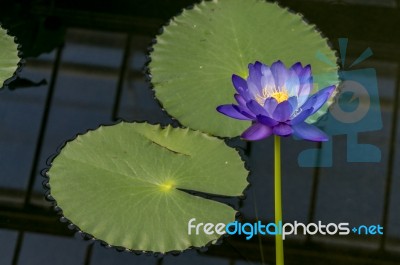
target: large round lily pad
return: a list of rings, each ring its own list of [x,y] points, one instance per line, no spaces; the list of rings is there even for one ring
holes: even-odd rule
[[[6,30],[0,27],[0,89],[6,80],[12,77],[16,70],[18,66],[20,59],[18,56],[18,45],[14,42],[14,38],[8,35]]]
[[[144,123],[121,123],[114,126],[106,126],[79,136],[65,146],[54,160],[48,172],[51,194],[63,211],[64,216],[83,231],[114,246],[121,246],[128,249],[158,252],[165,252],[203,246],[218,239],[220,235],[216,234],[210,235],[204,233],[188,235],[188,221],[196,217],[195,223],[228,223],[234,221],[236,212],[233,208],[224,204],[187,193],[181,189],[228,196],[240,196],[247,185],[247,171],[237,151],[225,145],[223,141],[200,132],[187,129],[164,128]]]
[[[241,134],[250,124],[246,122],[230,119],[216,112],[216,106],[233,102],[234,89],[231,83],[231,74],[236,74],[246,77],[247,65],[257,60],[269,65],[278,60],[282,61],[288,66],[299,61],[305,65],[311,64],[314,76],[314,90],[338,83],[337,69],[335,52],[330,49],[327,42],[313,26],[306,23],[300,15],[292,13],[276,4],[258,0],[215,0],[200,3],[190,10],[184,10],[182,14],[171,20],[168,26],[164,27],[163,32],[157,39],[151,58],[149,66],[156,95],[167,111],[184,125],[194,129],[225,137],[232,137]],[[325,108],[308,121],[314,121],[324,112]],[[322,54],[326,62],[320,60]],[[328,65],[326,61],[335,62]]]

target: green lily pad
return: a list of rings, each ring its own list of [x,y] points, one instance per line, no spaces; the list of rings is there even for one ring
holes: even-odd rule
[[[0,89],[6,80],[12,77],[16,70],[18,66],[20,59],[18,56],[18,45],[14,42],[14,38],[8,35],[6,30],[0,27]]]
[[[231,137],[240,135],[251,123],[227,118],[216,111],[216,107],[223,104],[234,103],[233,95],[235,91],[231,83],[232,74],[246,76],[248,63],[253,63],[257,60],[269,65],[278,60],[282,61],[288,66],[299,61],[305,65],[311,63],[314,76],[314,91],[338,83],[337,65],[331,65],[319,59],[323,55],[327,61],[337,62],[335,54],[327,44],[327,40],[320,35],[313,26],[306,23],[300,15],[292,13],[276,4],[258,0],[216,0],[203,2],[194,6],[192,10],[184,10],[182,14],[171,20],[168,26],[164,27],[162,35],[158,36],[152,53],[149,67],[156,96],[167,111],[184,125],[191,128],[223,137]],[[321,111],[312,118],[314,122],[325,111]]]
[[[221,235],[215,234],[209,235],[203,232],[188,235],[188,221],[196,217],[195,223],[228,223],[234,221],[236,212],[233,208],[222,203],[189,194],[181,189],[227,196],[240,196],[247,185],[247,171],[237,151],[225,145],[224,141],[197,131],[168,127],[164,128],[144,123],[121,123],[114,126],[106,126],[79,136],[65,146],[54,160],[48,172],[51,194],[63,211],[63,215],[83,231],[114,246],[121,246],[128,249],[163,253],[170,251],[204,246],[217,240]]]

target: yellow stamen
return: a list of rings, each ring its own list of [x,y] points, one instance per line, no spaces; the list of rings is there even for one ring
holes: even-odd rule
[[[272,88],[264,88],[262,89],[262,93],[258,95],[256,95],[256,101],[262,106],[264,106],[265,100],[270,97],[271,97],[277,100],[278,103],[288,100],[289,96],[288,92],[287,91],[284,87],[279,90],[275,89],[277,88],[270,89]]]
[[[280,103],[284,101],[288,100],[289,97],[287,92],[285,91],[280,91],[272,93],[271,97],[272,97],[277,100],[278,103]]]

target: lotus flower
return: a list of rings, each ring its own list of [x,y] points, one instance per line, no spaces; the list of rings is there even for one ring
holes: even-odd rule
[[[313,80],[310,64],[303,67],[300,62],[295,63],[288,69],[281,61],[277,61],[270,67],[260,62],[249,64],[249,74],[246,80],[237,75],[232,75],[232,82],[237,92],[234,96],[238,104],[230,104],[217,107],[217,111],[232,118],[243,120],[252,121],[252,125],[240,136],[243,138],[251,141],[263,139],[271,135],[286,136],[293,135],[301,139],[313,141],[327,141],[328,137],[325,133],[316,127],[305,122],[305,120],[319,110],[333,93],[335,86],[333,85],[320,90],[314,94],[310,96],[312,90]]]

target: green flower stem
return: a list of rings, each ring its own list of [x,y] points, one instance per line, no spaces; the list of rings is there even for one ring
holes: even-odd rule
[[[279,228],[279,224],[282,220],[282,209],[281,186],[281,150],[280,137],[275,135],[274,138],[274,180],[275,210],[275,223]],[[283,242],[281,234],[276,234],[276,265],[284,265],[284,259]]]

